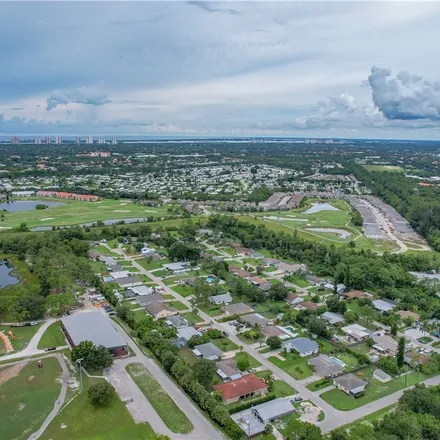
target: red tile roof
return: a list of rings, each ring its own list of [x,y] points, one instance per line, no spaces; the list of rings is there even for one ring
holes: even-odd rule
[[[300,306],[310,310],[316,310],[320,307],[317,305],[318,304],[308,301],[300,303]]]
[[[254,374],[251,374],[238,379],[237,379],[218,385],[214,385],[214,389],[221,392],[225,400],[243,396],[253,392],[261,391],[262,390],[266,390],[268,386],[263,379],[259,377]]]

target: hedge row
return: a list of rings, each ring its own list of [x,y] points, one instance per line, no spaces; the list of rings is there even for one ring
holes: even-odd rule
[[[231,415],[241,411],[243,411],[252,407],[256,405],[264,403],[275,399],[277,397],[273,394],[270,394],[265,396],[258,399],[253,400],[249,402],[244,403],[228,410]]]

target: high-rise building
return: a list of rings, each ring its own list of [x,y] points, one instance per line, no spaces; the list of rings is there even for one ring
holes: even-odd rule
[[[86,144],[93,144],[93,137],[91,136],[87,136],[86,139]]]
[[[117,138],[116,136],[112,136],[112,142],[111,140],[112,145],[116,145],[118,141],[117,142]]]
[[[45,139],[45,143],[48,144],[52,143],[51,142],[51,138],[50,137],[46,137]]]
[[[14,137],[12,137],[11,140],[11,144],[16,145],[20,144],[20,138],[16,136]]]
[[[100,137],[98,140],[98,144],[102,145],[106,143],[105,140],[105,138],[104,137]]]
[[[37,144],[41,144],[41,139],[38,137],[34,139],[34,143]]]
[[[75,139],[76,145],[80,145],[81,141],[81,138],[78,136],[77,135]]]
[[[60,144],[62,143],[62,138],[60,136],[56,136],[55,139],[55,144],[59,145]]]

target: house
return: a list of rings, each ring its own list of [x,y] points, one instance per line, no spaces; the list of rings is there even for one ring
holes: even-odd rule
[[[191,268],[190,262],[177,262],[175,263],[163,264],[163,268],[167,270],[176,274],[184,273],[190,270]]]
[[[187,327],[189,324],[187,320],[182,317],[178,315],[174,315],[176,316],[170,316],[165,322],[167,325],[176,329],[182,328],[183,327]]]
[[[217,305],[226,304],[227,304],[233,301],[231,294],[229,293],[225,293],[227,294],[222,294],[211,296],[209,299],[210,302]]]
[[[247,248],[243,247],[237,247],[235,250],[239,256],[251,256],[253,253],[253,251]]]
[[[289,305],[294,306],[295,306],[303,302],[303,298],[291,292],[289,293],[288,294],[286,300]]]
[[[117,284],[122,288],[128,288],[138,286],[142,284],[142,279],[138,276],[128,276],[130,277],[121,278],[116,281]]]
[[[321,315],[321,319],[325,320],[326,321],[331,325],[336,325],[344,322],[344,320],[343,316],[337,313],[330,312],[326,312]]]
[[[128,271],[113,271],[110,276],[115,280],[123,278],[126,278],[130,276],[130,272]]]
[[[253,309],[247,305],[243,303],[235,303],[237,304],[233,304],[227,305],[222,307],[222,312],[228,316],[240,315],[253,312]]]
[[[362,396],[368,383],[362,380],[350,373],[345,375],[338,377],[334,379],[334,385],[341,390],[350,396],[357,398],[358,397]]]
[[[74,347],[85,341],[90,341],[97,346],[103,345],[114,354],[125,354],[127,343],[122,335],[115,328],[107,317],[102,312],[89,312],[87,313],[77,313],[67,316],[61,318],[61,327],[67,339],[72,347]]]
[[[261,404],[254,407],[252,409],[253,414],[260,422],[265,424],[270,423],[280,418],[288,415],[294,412],[294,408],[289,399],[282,398],[278,398]]]
[[[250,283],[256,286],[260,289],[264,291],[268,291],[270,288],[271,284],[268,280],[258,277],[250,277],[249,280]]]
[[[412,351],[405,353],[404,360],[405,363],[412,366],[419,365],[425,365],[429,363],[430,359],[422,354],[420,354],[415,351]]]
[[[151,248],[145,247],[141,249],[141,254],[144,256],[148,256],[156,252],[157,251],[153,248]]]
[[[380,299],[372,301],[373,307],[377,310],[381,312],[389,312],[393,310],[396,306],[396,305],[393,301]]]
[[[259,313],[255,313],[253,314],[245,315],[240,317],[240,320],[249,326],[254,326],[259,325],[260,327],[264,327],[271,324],[273,322],[260,314]]]
[[[231,358],[232,359],[227,359],[220,361],[216,363],[217,367],[217,373],[222,379],[225,382],[237,379],[241,377],[241,373],[237,366],[235,359]]]
[[[151,288],[144,285],[140,285],[142,286],[132,287],[130,289],[135,295],[140,296],[149,295],[153,294],[154,290]]]
[[[223,352],[211,342],[203,344],[199,345],[196,345],[192,351],[198,357],[200,357],[206,359],[215,361],[221,359]]]
[[[305,271],[306,269],[306,265],[302,264],[291,264],[283,262],[279,262],[278,267],[281,270],[285,273],[291,274],[300,271]]]
[[[315,311],[320,307],[317,304],[310,301],[303,301],[305,302],[301,302],[297,307],[299,309],[305,309]]]
[[[264,380],[254,374],[249,374],[249,375],[222,384],[214,385],[213,388],[221,393],[224,401],[227,404],[255,396],[261,396],[267,393],[268,386]]]
[[[276,326],[270,326],[272,325],[262,328],[262,332],[265,336],[267,338],[272,336],[276,336],[280,338],[281,339],[287,339],[291,337],[280,327]]]
[[[228,268],[229,271],[232,272],[236,272],[242,269],[241,268],[241,267],[236,266],[232,265],[229,265]]]
[[[340,375],[344,370],[344,368],[336,359],[325,354],[321,354],[308,360],[308,363],[314,367],[316,373],[325,378],[331,378]]]
[[[282,342],[281,348],[286,350],[288,352],[296,351],[301,357],[309,356],[318,353],[319,349],[319,345],[314,341],[304,337],[298,337],[300,338],[291,339]]]
[[[181,327],[177,329],[177,337],[181,340],[185,342],[185,345],[191,337],[196,336],[200,336],[203,334],[194,328],[195,327],[188,326],[184,327]]]
[[[163,302],[164,300],[163,296],[159,293],[155,293],[155,294],[148,295],[137,297],[135,299],[136,303],[141,307],[143,307],[147,305],[152,302]]]
[[[410,311],[405,311],[401,310],[397,312],[396,312],[401,318],[403,320],[410,318],[414,323],[418,321],[420,319],[420,315]]]
[[[172,316],[178,314],[178,310],[174,308],[167,305],[166,303],[162,302],[150,302],[146,307],[147,312],[156,320]]]
[[[306,275],[305,277],[308,282],[313,286],[322,285],[325,283],[325,280],[320,278],[313,275]]]
[[[367,296],[365,293],[358,290],[351,290],[351,291],[343,293],[343,295],[347,298],[352,299],[356,299],[363,298]]]
[[[337,283],[336,289],[336,293],[339,294],[343,294],[346,290],[346,286],[344,284],[340,283],[338,285]]]
[[[266,266],[276,266],[281,263],[280,262],[279,260],[272,258],[264,258],[263,261]]]
[[[376,369],[373,373],[373,377],[383,383],[389,382],[392,378],[389,374],[380,369]]]
[[[341,329],[346,336],[350,339],[354,340],[355,342],[359,342],[367,339],[371,336],[367,329],[362,326],[358,324],[352,324],[347,326],[346,326]]]
[[[372,348],[380,354],[385,355],[395,356],[397,352],[398,348],[398,344],[391,336],[385,335],[381,335],[379,336],[373,336],[372,338],[375,343]]]
[[[234,273],[237,277],[242,278],[248,278],[252,275],[249,272],[241,269],[234,272]]]

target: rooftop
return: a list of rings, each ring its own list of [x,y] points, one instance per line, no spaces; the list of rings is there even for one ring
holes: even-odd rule
[[[267,389],[268,386],[263,379],[259,377],[254,374],[250,374],[250,375],[221,384],[217,385],[214,385],[214,389],[221,392],[225,400],[227,400],[238,397],[258,391]]]

